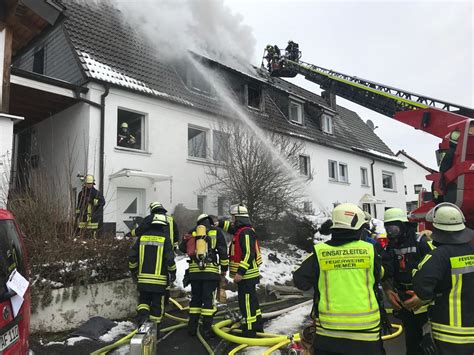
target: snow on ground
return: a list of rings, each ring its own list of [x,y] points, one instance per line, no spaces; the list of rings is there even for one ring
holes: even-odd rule
[[[260,281],[260,285],[273,285],[278,284],[283,285],[288,281],[292,280],[292,273],[299,264],[304,260],[306,253],[300,250],[295,246],[290,244],[291,245],[287,245],[288,252],[277,252],[271,249],[265,247],[261,247],[262,260],[262,264],[260,267],[260,271],[262,278]],[[273,254],[281,261],[271,260],[271,254]]]
[[[40,342],[42,345],[46,346],[57,345],[62,345],[73,346],[78,342],[85,340],[92,340],[89,338],[81,336],[76,336],[78,337],[72,337],[67,339],[67,340],[60,342],[52,341],[54,342],[45,343],[43,344],[42,341]]]
[[[121,335],[125,335],[129,333],[135,329],[135,327],[133,323],[129,321],[121,321],[123,322],[118,322],[116,326],[111,329],[105,334],[100,337],[99,340],[103,342],[111,342],[115,340]]]
[[[183,279],[185,272],[188,268],[188,264],[187,260],[190,259],[185,255],[180,255],[182,256],[177,256],[175,260],[176,261],[177,271],[176,276],[176,280],[174,284],[176,288],[183,289],[186,291],[191,291],[191,287],[189,284],[185,289],[183,286]]]

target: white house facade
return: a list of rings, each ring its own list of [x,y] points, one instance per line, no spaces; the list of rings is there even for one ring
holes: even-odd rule
[[[127,232],[132,217],[146,215],[149,202],[159,199],[171,213],[178,204],[219,215],[225,214],[229,201],[202,190],[207,167],[218,160],[219,123],[236,118],[202,78],[176,67],[172,67],[142,53],[137,58],[127,46],[135,46],[136,37],[116,45],[130,57],[117,57],[118,51],[111,50],[109,34],[119,28],[124,32],[119,38],[126,38],[126,26],[114,26],[120,18],[116,11],[101,3],[101,16],[108,16],[108,20],[95,24],[93,8],[72,2],[66,5],[66,20],[60,29],[54,29],[14,60],[15,73],[20,78],[34,73],[34,80],[57,80],[56,85],[67,81],[75,95],[65,108],[26,125],[18,134],[28,135],[30,157],[34,156],[38,166],[54,175],[54,184],[72,197],[82,188],[78,175],[93,174],[106,199],[104,222],[117,232]],[[251,76],[213,62],[205,62],[208,67],[228,75],[228,81],[245,111],[262,129],[290,136],[304,143],[305,153],[300,158],[300,174],[308,176],[306,210],[320,209],[331,210],[337,203],[350,202],[358,203],[373,215],[381,218],[386,207],[405,207],[404,178],[404,165],[364,122],[357,114],[342,107],[332,105],[320,97],[285,81],[256,70]],[[61,71],[48,72],[47,60],[62,46],[61,55],[77,57],[77,67],[69,66]],[[136,140],[132,148],[118,144],[117,137],[122,123],[127,123]],[[44,72],[35,71],[38,67],[38,48],[43,49]],[[18,85],[31,85],[18,79]]]

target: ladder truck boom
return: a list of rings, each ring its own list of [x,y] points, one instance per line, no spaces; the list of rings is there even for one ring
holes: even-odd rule
[[[469,227],[474,228],[474,109],[378,83],[373,81],[327,69],[300,60],[301,56],[298,44],[290,41],[288,46],[282,55],[277,46],[267,46],[264,53],[264,58],[267,62],[266,67],[273,77],[294,77],[299,74],[318,85],[325,91],[346,99],[372,110],[443,139],[436,152],[440,171],[426,176],[432,183],[433,201],[420,207],[412,213],[413,220],[421,221],[428,210],[436,204],[444,201],[456,203],[463,211]]]

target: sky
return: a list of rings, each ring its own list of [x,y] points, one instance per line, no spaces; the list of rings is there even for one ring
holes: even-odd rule
[[[302,55],[302,60],[326,68],[461,105],[474,107],[474,78],[473,73],[474,61],[474,7],[472,1],[358,1],[246,0],[223,0],[233,13],[242,15],[242,23],[249,26],[256,41],[253,63],[260,66],[264,47],[269,43],[285,47],[288,40],[298,41]],[[440,139],[350,102],[337,97],[337,103],[358,113],[364,121],[371,119],[377,127],[375,132],[395,153],[402,149],[430,167],[436,168],[435,151],[438,147]],[[321,93],[318,86],[299,76],[291,81],[316,93]]]

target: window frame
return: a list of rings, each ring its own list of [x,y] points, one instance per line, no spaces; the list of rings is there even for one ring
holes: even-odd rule
[[[338,162],[338,181],[342,183],[349,183],[348,168],[348,164],[343,162]],[[347,180],[343,180],[342,177],[341,171],[341,167],[345,167],[346,179]]]
[[[368,177],[368,168],[364,167],[360,167],[361,179],[361,186],[366,187],[370,187]],[[366,181],[364,184],[364,177]]]
[[[325,112],[323,112],[321,116],[321,129],[323,133],[330,135],[334,135],[334,127],[333,116]],[[329,122],[329,124],[326,123]]]
[[[262,106],[263,94],[261,86],[249,84],[245,84],[245,102],[247,107],[254,110],[260,111],[262,110]],[[251,89],[259,93],[259,101],[258,106],[251,106],[250,103],[249,97]]]
[[[298,163],[299,161],[299,174],[303,176],[311,177],[311,166],[310,157],[309,155],[301,154],[300,153]],[[302,158],[305,161],[306,173],[302,172],[301,165]]]
[[[215,136],[216,134],[224,136],[226,136],[228,141],[230,140],[230,134],[219,130],[214,130],[213,128],[212,133],[212,143],[211,141],[212,147],[212,160],[218,163],[226,161],[223,159],[216,158],[216,145],[215,147],[216,141]]]
[[[288,115],[290,122],[300,125],[304,125],[304,103],[293,99],[290,99],[288,109]],[[291,114],[292,110],[291,109],[292,105],[296,106],[297,108],[297,115],[299,120],[295,120],[293,119]]]
[[[338,181],[338,163],[337,161],[328,159],[328,172],[329,180],[332,181]],[[332,178],[331,173],[332,170],[333,170],[334,174],[334,175]],[[333,163],[335,165],[334,169],[331,168]]]
[[[210,129],[208,128],[202,127],[190,124],[188,124],[187,128],[188,132],[187,137],[187,158],[189,159],[203,161],[207,161],[210,159],[209,144],[209,143],[213,144],[211,143],[209,138],[210,134],[209,135]],[[190,155],[189,138],[189,129],[194,129],[192,130],[200,131],[205,133],[205,145],[204,149],[205,155],[204,157],[198,156]]]
[[[140,148],[132,148],[118,145],[117,140],[115,140],[115,149],[123,151],[144,153],[148,153],[148,113],[128,108],[121,106],[117,106],[116,129],[116,137],[118,136],[120,127],[119,115],[119,111],[124,111],[133,114],[140,115],[140,132],[141,130]]]
[[[421,184],[415,184],[414,187],[414,193],[418,195],[421,191],[423,189],[423,185]],[[419,189],[417,192],[417,187],[419,187]]]
[[[186,73],[186,85],[191,91],[210,97],[214,97],[214,91],[212,85],[206,79],[202,77],[201,73],[195,69],[191,66],[187,66]],[[208,88],[209,88],[209,92],[204,88],[199,87],[199,85],[195,85],[196,82],[200,83],[204,82],[206,83]]]
[[[396,192],[396,182],[395,173],[388,171],[382,170],[382,186],[385,191]],[[392,186],[391,188],[384,186],[384,175],[391,176]]]

